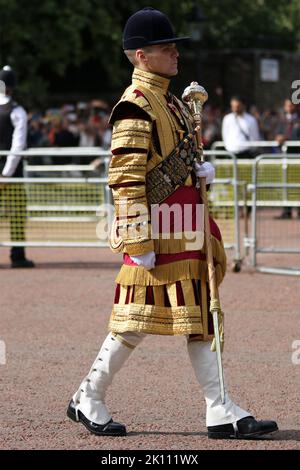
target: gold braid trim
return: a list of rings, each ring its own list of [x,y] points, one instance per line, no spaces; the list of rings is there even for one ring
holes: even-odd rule
[[[163,93],[167,92],[170,83],[170,79],[151,73],[153,72],[149,72],[136,68],[135,68],[133,72],[132,79],[133,84],[137,84],[144,83],[148,88],[153,90],[155,91],[159,91]]]
[[[123,252],[133,256],[137,256],[145,254],[149,252],[150,251],[154,251],[154,247],[153,240],[142,240],[139,242],[135,240],[134,242],[126,240],[125,242],[124,240],[124,245]]]
[[[128,182],[139,183],[145,183],[145,173],[146,165],[141,165],[137,166],[131,165],[129,166],[124,166],[121,168],[111,168],[109,172],[109,184],[110,186],[124,183]]]
[[[153,113],[156,117],[155,121],[162,154],[164,158],[171,153],[171,151],[175,148],[179,141],[179,139],[176,131],[181,128],[177,122],[175,117],[168,108],[166,99],[160,91],[156,92],[138,84],[138,87],[143,94],[144,94],[151,106]]]
[[[150,334],[175,335],[198,334],[203,332],[203,328],[201,319],[199,306],[195,307],[159,307],[155,306],[131,304],[122,306],[114,305],[107,330],[118,333],[122,333],[128,331],[137,331]]]
[[[136,153],[127,153],[125,154],[121,154],[113,155],[110,162],[110,171],[116,169],[120,170],[129,166],[143,166],[147,165],[147,156],[146,154]]]
[[[145,191],[145,180],[147,160],[147,156],[150,146],[152,123],[141,119],[125,119],[115,121],[113,129],[112,142],[112,151],[118,148],[132,149],[137,148],[145,150],[145,153],[135,153],[131,150],[129,155],[114,155],[112,158],[109,173],[109,185],[113,186],[112,190],[117,217],[135,217],[142,213],[147,213],[148,209]],[[117,250],[125,252],[129,254],[138,256],[153,250],[154,245],[151,239],[150,226],[147,216],[147,225],[143,226],[144,230],[139,230],[135,227],[123,230],[120,235],[122,239],[122,243],[111,243],[112,248],[116,251],[113,247],[117,246]],[[130,183],[130,186],[119,187],[124,183]]]
[[[145,190],[145,185],[133,185],[135,186],[113,188],[114,197],[121,198],[125,201],[127,199],[132,199],[136,200],[137,203],[143,203],[143,201],[137,200],[142,197],[146,197]]]
[[[152,123],[144,120],[136,119],[122,119],[114,123],[113,129],[111,149],[112,151],[118,148],[140,148],[148,151],[150,144],[150,140],[152,127]]]
[[[148,210],[146,198],[145,196],[136,197],[135,199],[131,199],[121,198],[121,196],[119,200],[116,194],[114,189],[113,191],[114,200],[115,206],[115,214],[117,217],[122,216],[123,219],[125,215],[127,218],[134,217],[139,215],[138,212],[149,215],[148,219],[150,219],[150,214]]]

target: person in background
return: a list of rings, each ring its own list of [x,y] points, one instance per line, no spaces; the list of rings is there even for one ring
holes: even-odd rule
[[[28,121],[28,131],[27,144],[28,148],[45,147],[49,147],[49,141],[48,141],[45,129],[45,125],[43,121],[42,116],[38,114],[30,114]]]
[[[57,147],[77,147],[78,145],[79,140],[78,136],[73,133],[70,129],[70,122],[68,117],[63,117],[60,121],[59,119],[58,125],[56,131],[54,135],[54,140],[53,145]]]
[[[94,147],[96,139],[95,130],[92,124],[88,122],[80,122],[79,127],[79,146],[82,147]]]
[[[91,109],[91,116],[89,121],[93,127],[95,134],[95,146],[99,146],[104,150],[110,149],[112,132],[109,122],[109,108],[108,104],[104,101],[100,100],[93,100],[90,105]],[[104,162],[102,157],[93,160],[91,164],[95,170],[102,171],[104,167]]]
[[[101,100],[93,100],[90,104],[90,108],[91,114],[89,122],[93,125],[96,133],[96,138],[95,145],[107,149],[110,147],[111,137],[111,131],[110,127],[108,123],[109,115],[109,106],[105,101]]]
[[[247,144],[252,141],[260,141],[260,136],[258,123],[256,118],[250,114],[246,112],[246,104],[244,99],[239,96],[233,96],[230,101],[231,113],[227,114],[223,119],[222,126],[222,137],[226,150],[233,153],[240,158],[253,158],[257,153],[256,149]]]
[[[277,126],[275,138],[280,145],[283,145],[286,140],[290,140],[293,132],[294,127],[299,123],[299,119],[300,117],[297,111],[296,106],[290,99],[285,99],[282,112],[280,116],[278,126]]]
[[[297,137],[297,127],[300,122],[300,117],[295,104],[289,99],[285,99],[283,106],[283,111],[281,114],[278,126],[276,132],[275,138],[280,145],[283,145],[285,141],[290,140],[299,140]],[[274,218],[281,219],[292,219],[292,207],[288,206],[289,207],[284,207],[280,215]],[[294,147],[290,147],[286,153],[296,153],[299,151]],[[300,213],[298,208],[298,218]]]
[[[208,105],[204,108],[203,117],[203,123],[202,138],[204,149],[210,149],[213,143],[221,138],[221,120],[219,115],[219,110]]]
[[[266,109],[260,113],[258,119],[258,115],[254,115],[254,117],[257,117],[259,125],[260,132],[263,140],[267,141],[271,141],[275,140],[275,135],[278,124],[279,117],[277,111],[274,109]],[[278,149],[277,148],[271,147],[271,151],[274,152]]]
[[[23,107],[13,100],[12,95],[17,83],[15,73],[9,66],[5,66],[0,72],[0,150],[10,151],[10,154],[6,158],[0,160],[0,169],[2,178],[23,177],[23,162],[22,157],[17,153],[25,149],[27,140],[27,114]],[[0,199],[8,211],[10,218],[10,233],[12,242],[25,242],[26,206],[26,194],[23,184],[0,183]],[[10,254],[12,268],[29,268],[34,267],[34,263],[25,257],[25,248],[22,246],[12,246]]]

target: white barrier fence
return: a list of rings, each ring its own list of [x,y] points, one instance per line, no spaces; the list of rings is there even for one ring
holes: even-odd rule
[[[101,204],[112,204],[112,195],[107,183],[107,174],[111,153],[100,148],[77,148],[52,148],[30,149],[20,153],[24,158],[25,178],[10,178],[0,179],[0,185],[3,181],[7,190],[0,192],[0,246],[89,246],[98,247],[107,246],[107,241],[97,239],[96,228],[103,215],[96,213]],[[210,210],[221,229],[226,249],[230,251],[233,261],[233,269],[239,272],[243,258],[248,254],[250,247],[257,247],[256,239],[257,233],[252,231],[252,239],[249,235],[250,224],[246,205],[252,206],[257,217],[258,208],[267,207],[272,208],[299,207],[300,195],[291,195],[291,189],[300,182],[300,173],[297,159],[290,159],[290,154],[272,154],[260,160],[260,170],[257,174],[255,201],[247,196],[246,187],[253,189],[252,175],[256,164],[256,159],[237,159],[235,155],[221,150],[205,151],[205,157],[214,161],[217,177],[209,193]],[[244,247],[241,243],[241,216],[243,216],[243,225]],[[59,163],[59,157],[71,159],[71,164]],[[9,153],[1,151],[0,159]],[[44,158],[37,165],[36,158]],[[49,164],[42,164],[45,158]],[[269,147],[274,142],[266,142]],[[77,163],[79,157],[81,162]]]
[[[264,154],[257,157],[253,165],[253,180],[249,188],[252,192],[252,264],[258,271],[276,274],[300,275],[300,154],[279,154],[274,162],[273,154]],[[262,168],[265,164],[276,165],[281,168],[283,163],[290,171],[285,170],[282,177],[265,182],[261,177]],[[289,181],[285,180],[288,175]]]
[[[107,246],[107,242],[97,240],[96,228],[101,219],[97,211],[102,204],[112,204],[112,195],[107,183],[107,174],[110,157],[110,152],[97,148],[88,149],[74,148],[60,149],[50,148],[30,149],[21,153],[25,158],[25,178],[5,178],[4,182],[7,189],[0,201],[0,245],[5,246]],[[238,213],[238,195],[236,161],[235,156],[225,151],[215,151],[214,156],[224,156],[229,159],[232,170],[232,178],[217,178],[210,193],[210,207],[222,230],[225,248],[232,253],[235,270],[240,270],[241,255]],[[92,162],[85,164],[56,164],[60,157],[73,159],[82,158],[92,158]],[[35,159],[43,156],[50,164],[35,164]],[[0,152],[1,157],[9,152]],[[210,156],[211,152],[206,152],[206,157]]]

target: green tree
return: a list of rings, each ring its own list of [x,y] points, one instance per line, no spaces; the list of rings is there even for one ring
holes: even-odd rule
[[[126,20],[131,14],[149,4],[167,13],[170,17],[178,34],[187,34],[189,30],[189,15],[197,3],[202,7],[207,18],[206,29],[201,47],[212,48],[270,47],[291,50],[300,50],[300,0],[198,0],[151,0],[72,0],[0,0],[0,66],[8,63],[16,69],[21,83],[20,90],[28,104],[38,104],[43,102],[53,79],[63,79],[70,68],[82,69],[89,61],[93,61],[95,72],[99,78],[99,85],[111,91],[117,90],[124,82],[130,70],[124,59],[121,46],[122,31]]]
[[[208,0],[201,0],[201,4],[207,15],[208,19],[206,35],[207,45],[224,48],[228,47],[235,48],[249,48],[260,47],[293,50],[300,50],[300,35],[299,31],[300,17],[300,0],[227,0],[215,2]]]

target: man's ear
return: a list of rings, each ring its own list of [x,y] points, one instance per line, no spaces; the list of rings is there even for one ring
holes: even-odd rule
[[[147,58],[145,53],[143,49],[137,49],[136,52],[136,60],[140,62],[145,63],[147,62]]]

